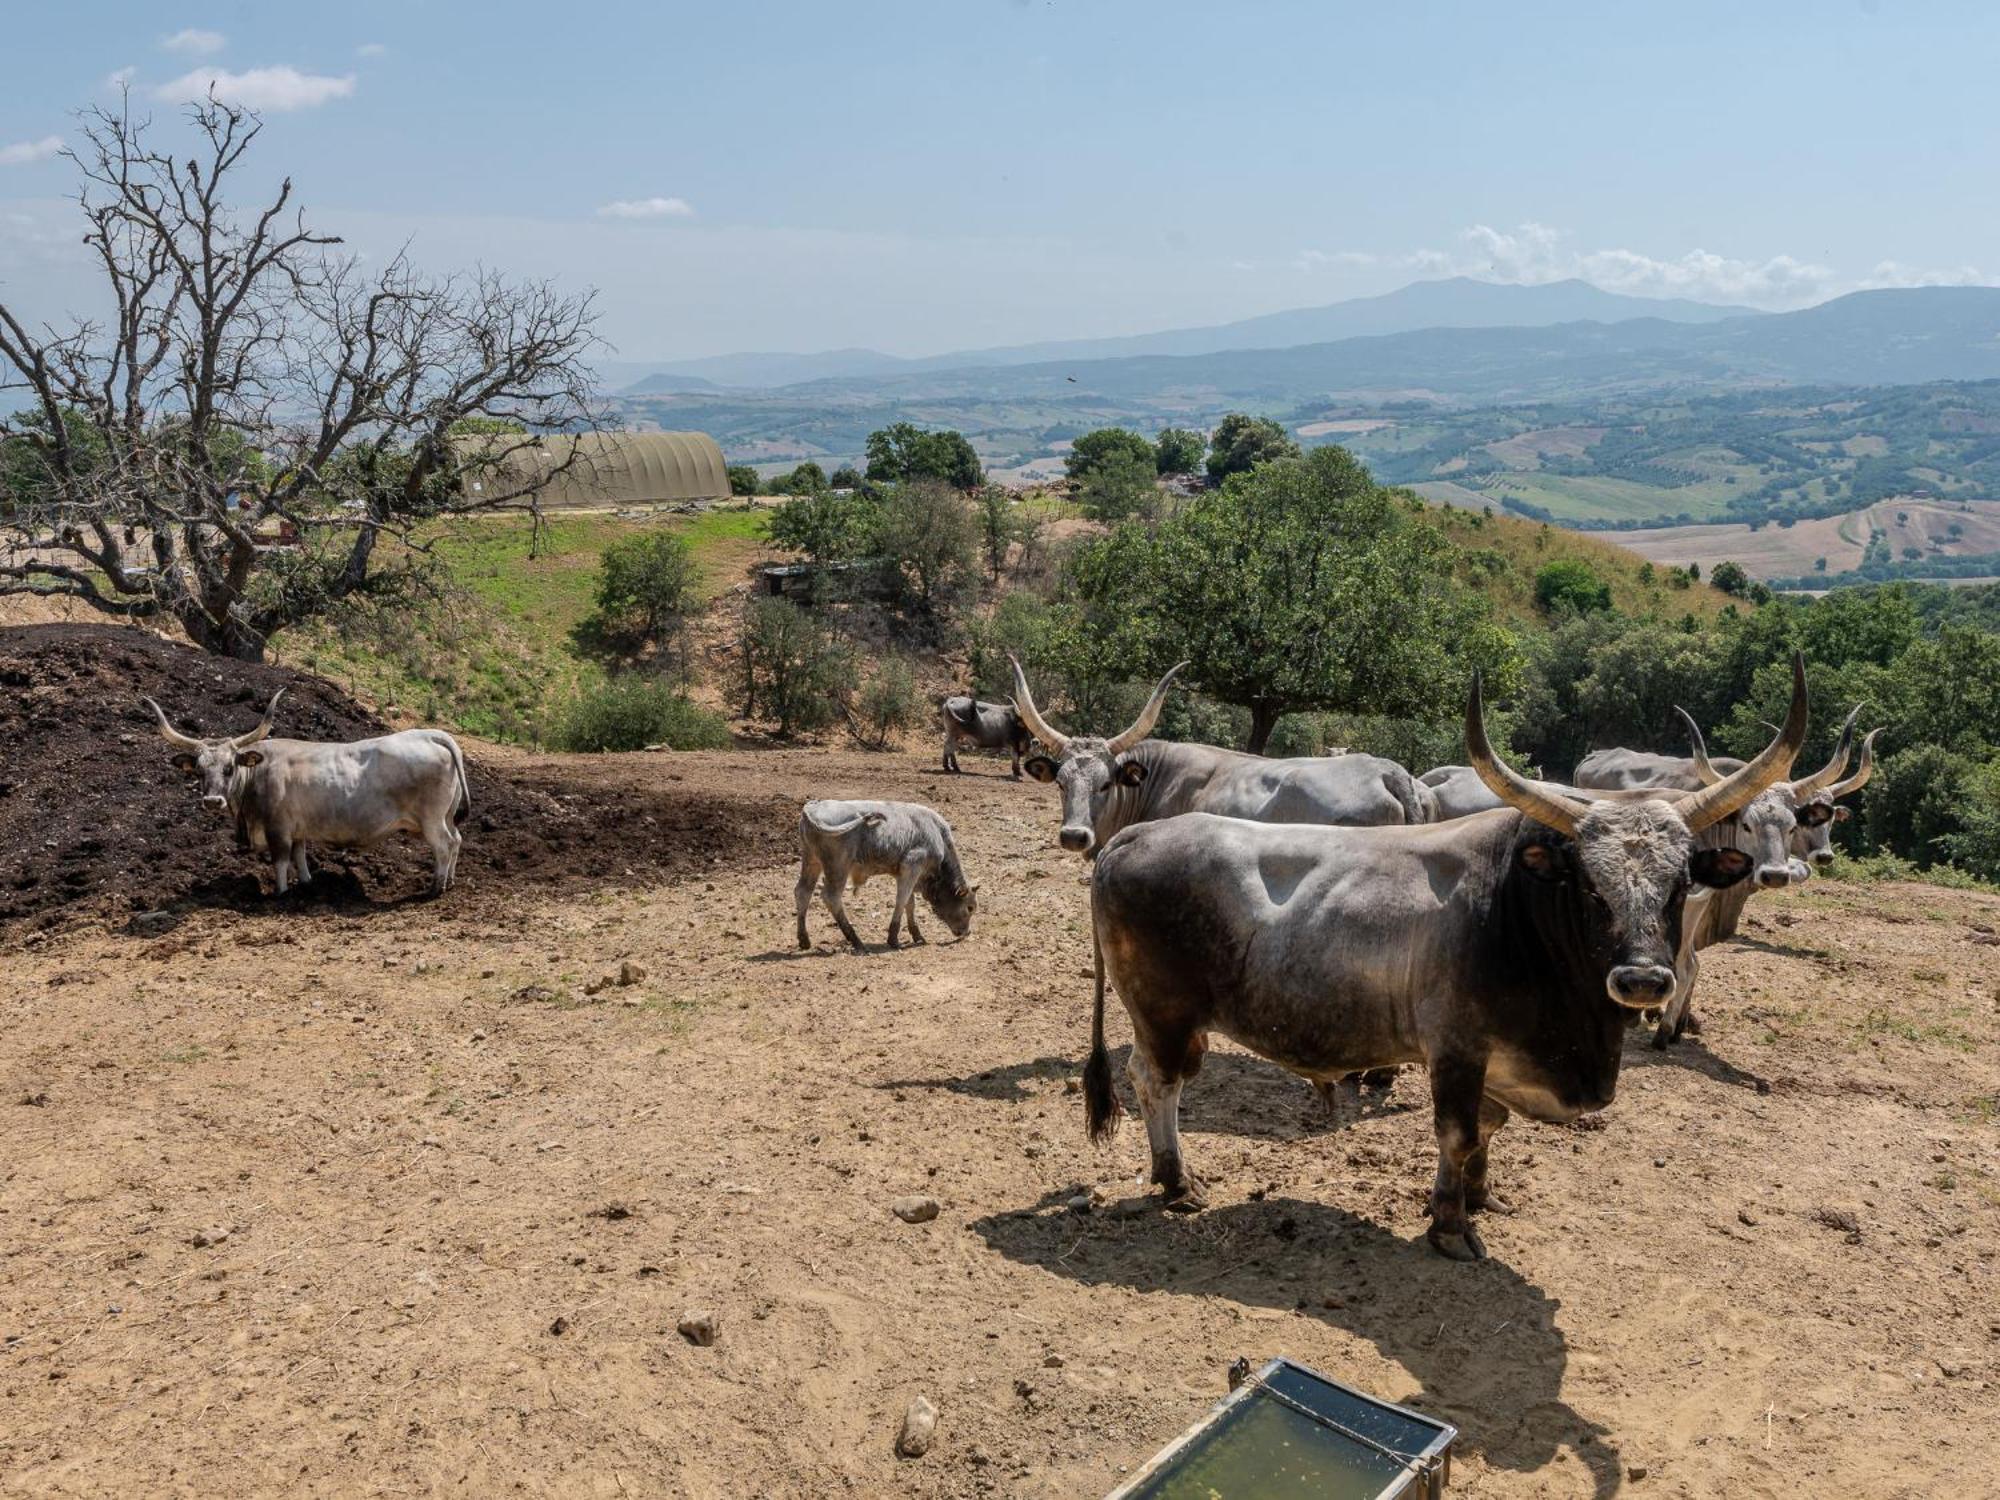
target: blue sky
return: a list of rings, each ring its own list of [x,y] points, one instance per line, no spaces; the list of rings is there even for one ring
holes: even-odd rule
[[[904,354],[1204,323],[1386,290],[1421,276],[1458,273],[1515,281],[1579,274],[1618,290],[1785,307],[1866,285],[2000,279],[2000,105],[2000,7],[1848,0],[1755,4],[1186,4],[1116,0],[930,0],[926,3],[542,4],[149,4],[10,8],[0,109],[0,298],[46,316],[88,295],[72,259],[66,164],[49,152],[118,72],[165,126],[176,96],[207,75],[268,110],[259,170],[293,177],[316,222],[373,256],[409,241],[416,260],[443,269],[476,262],[601,288],[605,331],[627,360],[862,344]]]

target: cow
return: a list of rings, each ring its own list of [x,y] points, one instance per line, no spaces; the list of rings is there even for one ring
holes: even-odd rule
[[[1751,858],[1735,848],[1698,849],[1696,838],[1787,773],[1806,735],[1807,700],[1802,660],[1794,657],[1794,691],[1783,733],[1743,769],[1714,786],[1683,794],[1652,792],[1586,803],[1526,779],[1497,756],[1486,739],[1479,681],[1475,675],[1464,718],[1468,760],[1506,806],[1438,825],[1360,828],[1277,825],[1195,814],[1125,828],[1100,851],[1091,876],[1096,987],[1083,1089],[1089,1136],[1107,1141],[1119,1116],[1104,1034],[1105,979],[1113,983],[1133,1026],[1130,1070],[1167,1208],[1196,1211],[1208,1200],[1180,1151],[1177,1108],[1183,1083],[1198,1070],[1212,1030],[1309,1079],[1405,1061],[1428,1064],[1439,1153],[1427,1240],[1442,1255],[1468,1261],[1487,1252],[1467,1213],[1499,1205],[1487,1186],[1487,1150],[1511,1111],[1557,1123],[1609,1105],[1615,1092],[1625,1028],[1632,1013],[1665,1003],[1677,983],[1673,962],[1688,891],[1727,888],[1750,874]]]
[[[1396,762],[1352,751],[1338,756],[1272,759],[1206,745],[1148,740],[1172,682],[1185,663],[1175,666],[1161,680],[1132,726],[1109,739],[1061,734],[1040,714],[1019,662],[1011,656],[1016,692],[1014,703],[1030,732],[1050,753],[1031,755],[1024,764],[1031,778],[1060,786],[1064,814],[1057,841],[1065,850],[1088,855],[1122,829],[1136,823],[1198,811],[1262,822],[1375,826],[1428,822],[1433,814],[1430,793]]]
[[[864,946],[845,912],[841,894],[850,881],[856,890],[872,875],[894,875],[898,886],[886,945],[897,949],[901,924],[907,919],[911,942],[924,943],[912,898],[918,892],[956,937],[969,933],[978,889],[967,883],[948,823],[935,811],[920,804],[902,802],[816,800],[804,804],[798,827],[801,849],[801,869],[795,889],[798,947],[811,947],[805,919],[815,883],[822,880],[825,901],[846,940],[858,952]]]
[[[1019,780],[1022,774],[1022,760],[1032,746],[1033,738],[1012,704],[982,702],[968,696],[954,694],[940,701],[940,719],[943,730],[943,771],[958,774],[957,747],[962,739],[981,749],[1007,749],[1012,753],[1012,778]]]
[[[454,738],[440,730],[416,729],[351,742],[331,743],[269,737],[284,689],[278,690],[255,729],[234,737],[203,739],[180,732],[150,696],[141,700],[155,715],[162,737],[177,750],[171,763],[198,783],[203,807],[233,819],[240,843],[270,855],[279,896],[287,893],[294,875],[301,885],[310,883],[309,844],[355,848],[370,846],[401,830],[423,837],[433,857],[433,891],[440,896],[452,886],[463,837],[456,826],[470,813],[470,796],[463,754]]]
[[[1436,821],[1451,820],[1506,805],[1490,791],[1471,766],[1445,765],[1428,770],[1417,779],[1431,792]]]
[[[1864,705],[1857,703],[1847,716],[1829,763],[1814,775],[1778,785],[1765,795],[1782,795],[1793,813],[1795,826],[1786,843],[1792,857],[1811,867],[1825,867],[1834,859],[1831,837],[1834,823],[1851,817],[1850,810],[1839,805],[1839,800],[1863,788],[1872,776],[1874,730],[1865,737],[1857,775],[1843,779],[1850,756],[1855,725]],[[1743,763],[1727,756],[1710,761],[1700,727],[1684,709],[1675,708],[1691,739],[1686,773],[1662,778],[1659,784],[1684,788],[1711,784]]]

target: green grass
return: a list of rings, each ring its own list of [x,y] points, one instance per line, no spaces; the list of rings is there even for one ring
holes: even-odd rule
[[[1558,475],[1545,472],[1516,472],[1488,479],[1480,487],[1496,501],[1507,495],[1543,508],[1562,520],[1624,519],[1652,520],[1685,512],[1697,520],[1721,517],[1728,502],[1740,490],[1718,477],[1672,489],[1611,477]]]
[[[1874,883],[1886,881],[1921,882],[1950,889],[1991,892],[2000,887],[1947,863],[1920,868],[1890,851],[1860,856],[1841,854],[1825,872],[1827,878],[1838,881],[1858,883]]]
[[[359,697],[400,708],[421,719],[487,738],[530,744],[546,744],[568,705],[603,684],[602,670],[572,650],[571,632],[593,610],[599,560],[606,546],[643,530],[667,529],[689,539],[708,600],[723,594],[764,549],[765,510],[734,508],[632,521],[611,515],[552,515],[536,548],[530,517],[512,513],[438,521],[415,539],[441,566],[446,585],[444,598],[423,606],[357,607],[279,639],[282,661],[329,677]]]

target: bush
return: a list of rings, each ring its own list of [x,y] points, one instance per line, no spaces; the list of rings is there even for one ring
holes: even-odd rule
[[[1750,580],[1745,570],[1733,560],[1725,560],[1716,564],[1711,573],[1710,580],[1712,586],[1732,595],[1747,598],[1751,589]]]
[[[1158,509],[1155,465],[1151,459],[1123,448],[1114,448],[1090,465],[1078,482],[1077,497],[1087,517],[1100,521],[1115,522],[1137,516],[1150,518]]]
[[[649,647],[664,656],[683,636],[687,618],[700,607],[699,572],[689,543],[676,532],[653,531],[616,542],[602,552],[596,596],[598,610],[577,625],[576,640],[587,649],[631,658]]]
[[[866,442],[866,478],[873,483],[898,483],[926,479],[948,484],[964,492],[978,488],[984,477],[975,451],[965,437],[955,430],[926,431],[909,422],[899,422],[870,434]]]
[[[1232,413],[1225,416],[1214,432],[1206,463],[1208,477],[1216,484],[1234,474],[1248,472],[1260,464],[1274,459],[1300,456],[1300,448],[1276,421],[1254,418],[1242,413]]]
[[[1203,435],[1192,430],[1169,427],[1162,430],[1156,440],[1157,470],[1162,475],[1180,475],[1193,474],[1201,468],[1207,444]]]
[[[772,480],[772,492],[799,496],[819,495],[831,487],[824,469],[816,462],[808,461],[799,465],[789,474]]]
[[[1126,458],[1144,466],[1150,475],[1157,472],[1158,455],[1154,445],[1136,432],[1114,426],[1085,433],[1074,440],[1065,461],[1066,471],[1072,482],[1081,484],[1096,470],[1116,457]]]
[[[1967,832],[1966,812],[1974,800],[1976,765],[1967,757],[1932,743],[1893,754],[1880,761],[1863,797],[1865,838],[1870,852],[1890,850],[1924,869],[1948,859],[1951,841]]]
[[[729,465],[726,472],[732,495],[741,496],[748,496],[760,493],[760,480],[755,469],[748,465]]]
[[[927,479],[895,485],[883,503],[878,534],[881,552],[896,569],[903,596],[925,614],[934,616],[947,610],[958,594],[977,577],[977,531],[971,506],[964,495],[947,484]]]
[[[745,717],[765,716],[775,720],[780,735],[820,730],[839,720],[848,698],[853,678],[852,653],[822,618],[781,598],[764,598],[753,601],[748,609],[743,646],[745,662]]]
[[[575,752],[635,751],[660,743],[674,750],[727,749],[732,740],[725,721],[657,679],[622,675],[585,692],[569,704],[556,725],[551,741],[557,749]]]
[[[1586,562],[1576,559],[1560,559],[1546,564],[1537,571],[1535,578],[1535,595],[1538,606],[1547,614],[1567,612],[1577,614],[1611,610],[1612,601],[1609,587]]]
[[[870,749],[887,749],[894,737],[918,727],[924,717],[924,702],[918,691],[909,664],[898,656],[882,660],[857,694],[852,729],[857,740]]]
[[[802,554],[810,560],[821,564],[859,559],[874,553],[881,512],[874,501],[861,493],[843,496],[811,491],[783,503],[771,514],[766,523],[767,535],[776,547]]]

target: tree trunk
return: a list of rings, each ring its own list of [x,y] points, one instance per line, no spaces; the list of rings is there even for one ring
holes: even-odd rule
[[[1259,702],[1250,705],[1251,723],[1246,748],[1249,753],[1262,755],[1275,725],[1282,714],[1282,705]]]

